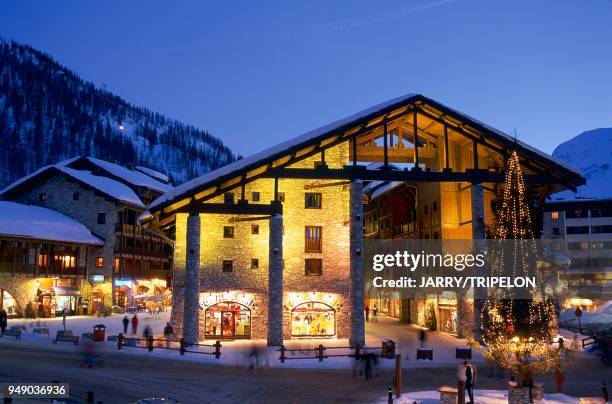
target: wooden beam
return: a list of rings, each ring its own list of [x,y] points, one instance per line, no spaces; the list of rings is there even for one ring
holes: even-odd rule
[[[326,183],[320,184],[304,185],[304,189],[307,190],[323,188],[329,187],[340,186],[349,185],[351,181],[340,181],[338,182]]]
[[[449,161],[449,145],[448,132],[448,128],[446,124],[443,125],[444,129],[444,134],[445,154],[445,169],[449,169],[450,168]]]
[[[235,204],[215,203],[197,203],[191,204],[187,207],[181,208],[174,213],[186,213],[209,214],[230,214],[239,215],[243,214],[248,215],[272,215],[278,213],[282,213],[282,205],[279,203],[273,203],[269,204],[259,204],[239,203]]]
[[[384,161],[383,159],[384,167],[387,168],[388,168],[388,138],[387,123],[385,123],[384,126],[384,146],[383,144],[384,152]]]
[[[413,116],[413,136],[415,149],[414,158],[414,167],[415,169],[419,169],[419,160],[418,145],[417,141],[418,135],[418,123],[417,110],[415,110]]]

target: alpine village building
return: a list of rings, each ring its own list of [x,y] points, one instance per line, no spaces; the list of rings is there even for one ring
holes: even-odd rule
[[[140,226],[137,219],[153,199],[172,189],[166,176],[144,167],[129,168],[94,158],[80,157],[43,167],[0,191],[0,246],[0,303],[11,316],[25,315],[26,307],[30,302],[36,316],[49,317],[59,315],[66,309],[68,315],[80,314],[109,313],[112,306],[128,307],[145,306],[152,301],[159,305],[169,298],[173,260],[173,242],[162,234],[157,234]]]
[[[504,163],[511,152],[518,152],[529,191],[543,201],[552,193],[582,185],[585,181],[577,170],[477,120],[419,94],[410,94],[375,106],[208,173],[174,188],[153,202],[141,218],[152,230],[168,232],[175,241],[172,322],[175,332],[187,342],[209,339],[266,338],[269,345],[278,345],[290,338],[349,338],[350,343],[365,343],[364,305],[376,305],[399,320],[424,325],[424,304],[434,304],[440,329],[462,336],[475,335],[477,318],[472,300],[463,298],[452,289],[418,302],[399,298],[397,294],[372,295],[364,281],[364,238],[484,239],[489,226],[495,225],[495,198],[504,180]],[[455,317],[454,326],[447,320]]]

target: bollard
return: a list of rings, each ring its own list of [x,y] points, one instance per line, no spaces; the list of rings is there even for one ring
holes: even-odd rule
[[[396,354],[395,357],[395,380],[396,398],[400,398],[401,396],[402,375],[401,360],[401,354]]]
[[[214,345],[215,349],[214,355],[216,359],[219,359],[221,355],[221,345],[220,341],[217,340]]]
[[[322,362],[324,357],[323,354],[324,348],[322,344],[319,344],[318,349],[318,358],[319,362]]]
[[[280,350],[280,359],[281,363],[285,363],[285,359],[286,359],[285,353],[286,349],[284,345],[281,345]]]
[[[388,404],[392,404],[393,402],[393,394],[392,389],[390,386],[388,389]]]
[[[180,355],[184,355],[186,351],[185,347],[185,343],[184,338],[181,338],[179,341],[180,346],[179,347],[179,351]]]
[[[85,403],[88,404],[94,404],[94,392],[92,391],[87,391],[86,394]]]
[[[457,384],[457,390],[458,394],[457,401],[458,404],[465,404],[465,381],[461,380],[459,380]]]
[[[122,333],[119,333],[118,337],[117,338],[117,346],[118,350],[121,350],[124,343],[124,337]]]
[[[153,336],[149,336],[147,339],[147,347],[149,352],[153,351],[154,347],[154,341]]]

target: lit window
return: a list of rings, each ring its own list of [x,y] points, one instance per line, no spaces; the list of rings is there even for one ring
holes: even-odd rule
[[[305,275],[308,276],[321,276],[322,274],[322,259],[317,259],[307,258],[309,259],[305,259]]]
[[[305,231],[305,252],[310,253],[318,253],[322,252],[322,226],[306,226]]]
[[[253,192],[252,195],[252,201],[256,202],[259,201],[260,201],[260,193],[258,192]]]
[[[116,272],[119,272],[120,268],[120,262],[121,264],[120,258],[115,258],[115,268]]]
[[[322,194],[320,193],[306,193],[305,196],[305,208],[310,209],[320,209],[322,206]]]
[[[255,235],[259,234],[259,225],[257,224],[253,224],[251,227],[251,233]]]
[[[223,237],[226,238],[234,238],[234,227],[232,226],[224,226],[223,233]]]
[[[558,220],[559,218],[559,212],[557,211],[553,211],[552,213],[551,211],[551,216],[552,220]]]
[[[251,258],[251,268],[254,269],[258,269],[259,267],[259,260],[257,258],[253,258],[252,260]]]
[[[96,257],[95,262],[95,267],[98,268],[102,268],[104,264],[104,258],[102,257]]]
[[[38,265],[41,267],[46,267],[47,265],[48,259],[48,255],[46,254],[39,254],[38,261]]]
[[[223,266],[222,268],[223,272],[233,272],[233,261],[231,260],[223,260]]]

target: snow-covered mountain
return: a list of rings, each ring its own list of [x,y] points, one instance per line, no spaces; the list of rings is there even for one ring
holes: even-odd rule
[[[40,167],[78,156],[91,156],[125,165],[145,166],[169,175],[176,185],[233,161],[237,158],[222,141],[207,132],[166,117],[145,108],[134,106],[115,95],[83,80],[73,72],[56,62],[49,56],[31,47],[0,39],[0,188]]]
[[[586,185],[579,187],[577,194],[567,190],[553,195],[552,199],[598,198],[612,198],[612,128],[600,128],[584,132],[570,140],[559,145],[553,152],[553,156],[564,161],[573,166],[580,169],[587,180]]]

